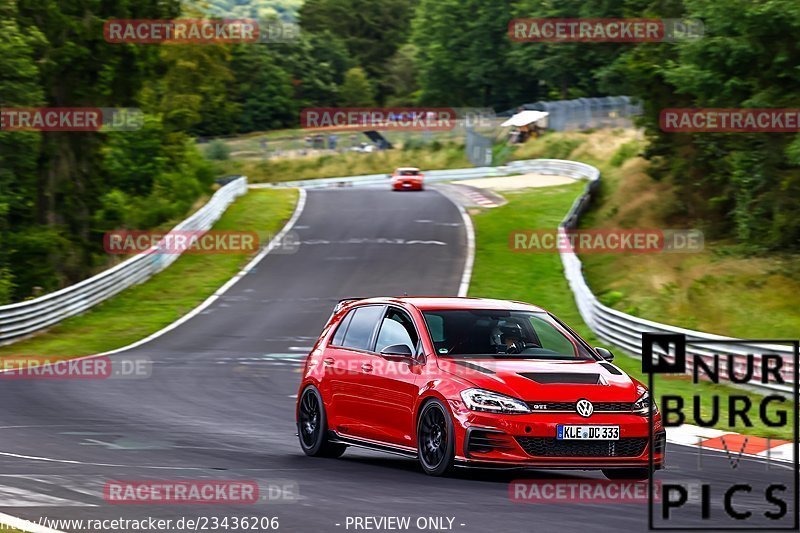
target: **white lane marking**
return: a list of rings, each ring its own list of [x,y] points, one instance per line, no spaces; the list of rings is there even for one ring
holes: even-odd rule
[[[474,226],[471,218],[463,206],[445,194],[444,196],[450,200],[458,209],[462,217],[463,224],[465,228],[467,239],[467,253],[461,280],[458,292],[458,297],[467,297],[474,264],[475,254],[475,239]]]
[[[32,522],[11,516],[6,514],[0,513],[0,524],[6,525],[16,529],[33,533],[62,533],[56,530],[48,528]]]
[[[0,452],[0,456],[53,463],[103,467],[122,468],[135,468],[161,470],[197,470],[201,471],[209,469],[197,467],[165,466],[149,465],[131,465],[107,463],[102,463],[86,462],[74,460],[60,459],[36,456],[32,456],[7,452]]]
[[[313,347],[311,346],[292,346],[288,347],[289,351],[294,351],[309,352],[311,351]]]
[[[399,245],[423,245],[446,246],[446,242],[435,240],[408,240],[401,238],[379,238],[352,238],[344,240],[333,240],[317,239],[300,241],[301,245],[309,246],[326,245],[353,245],[376,244]]]
[[[0,485],[0,501],[2,501],[4,507],[48,507],[52,506],[65,507],[97,507],[97,505],[66,499],[39,493],[25,489]],[[3,517],[9,516],[0,514],[0,523],[4,523]]]

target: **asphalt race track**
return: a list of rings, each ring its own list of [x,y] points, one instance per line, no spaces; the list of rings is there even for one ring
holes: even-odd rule
[[[465,263],[467,237],[460,211],[436,190],[407,194],[355,188],[309,191],[305,208],[293,229],[301,243],[295,254],[273,253],[202,313],[160,338],[114,358],[148,357],[153,363],[151,378],[132,380],[3,380],[0,388],[0,511],[37,522],[42,518],[170,518],[278,516],[280,531],[324,532],[347,531],[347,517],[409,516],[415,532],[418,517],[451,517],[453,530],[466,532],[603,531],[646,531],[648,505],[595,503],[535,505],[510,501],[509,482],[516,479],[599,479],[601,474],[586,472],[564,473],[521,471],[461,470],[448,478],[431,478],[422,474],[413,460],[350,448],[341,459],[311,459],[302,454],[295,435],[294,405],[301,363],[338,298],[392,294],[457,294]],[[270,487],[285,487],[293,496],[249,505],[112,505],[103,500],[103,488],[108,480],[178,480],[255,480],[267,495]],[[702,481],[721,486],[748,480],[755,490],[735,500],[758,516],[773,508],[756,485],[783,481],[791,514],[792,471],[786,466],[745,459],[734,469],[726,455],[705,453],[700,474],[696,449],[669,445],[668,470],[657,475],[660,480]],[[711,509],[713,517],[722,513],[718,497]],[[696,501],[691,500],[695,516],[700,512]]]

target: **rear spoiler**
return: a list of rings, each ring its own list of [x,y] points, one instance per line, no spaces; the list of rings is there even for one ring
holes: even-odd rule
[[[349,298],[345,298],[338,301],[332,312],[332,316],[339,312],[343,307],[349,303],[365,299],[366,298],[360,297],[351,297]]]

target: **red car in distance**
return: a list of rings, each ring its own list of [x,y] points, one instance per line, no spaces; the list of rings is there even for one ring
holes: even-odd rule
[[[424,190],[424,176],[418,168],[410,167],[402,167],[396,169],[390,177],[392,180],[392,187],[394,191],[409,190],[415,190],[419,191]]]
[[[440,475],[459,465],[601,470],[609,479],[645,479],[649,477],[649,450],[652,446],[655,470],[664,465],[666,439],[660,416],[645,386],[611,363],[613,356],[608,350],[591,347],[560,320],[541,308],[518,302],[472,298],[402,297],[343,300],[336,308],[306,360],[295,413],[300,444],[307,456],[339,457],[349,445],[416,457],[427,474]],[[648,413],[653,410],[652,442]]]

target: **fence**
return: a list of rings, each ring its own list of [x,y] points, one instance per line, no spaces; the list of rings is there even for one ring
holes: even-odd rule
[[[97,275],[55,292],[31,300],[0,307],[0,345],[8,344],[21,337],[34,333],[68,318],[79,314],[126,289],[147,279],[166,268],[178,258],[180,254],[170,253],[159,253],[156,246],[149,251],[139,254]],[[240,177],[221,188],[215,193],[206,205],[175,227],[172,231],[201,231],[209,229],[235,199],[247,192],[247,177]]]
[[[608,96],[610,97],[582,98],[570,100],[546,101],[541,101],[524,105],[517,109],[507,111],[502,115],[510,115],[521,110],[532,110],[548,112],[547,123],[548,129],[555,131],[578,130],[592,128],[617,127],[630,127],[634,124],[631,118],[642,113],[641,103],[634,102],[629,96]]]

